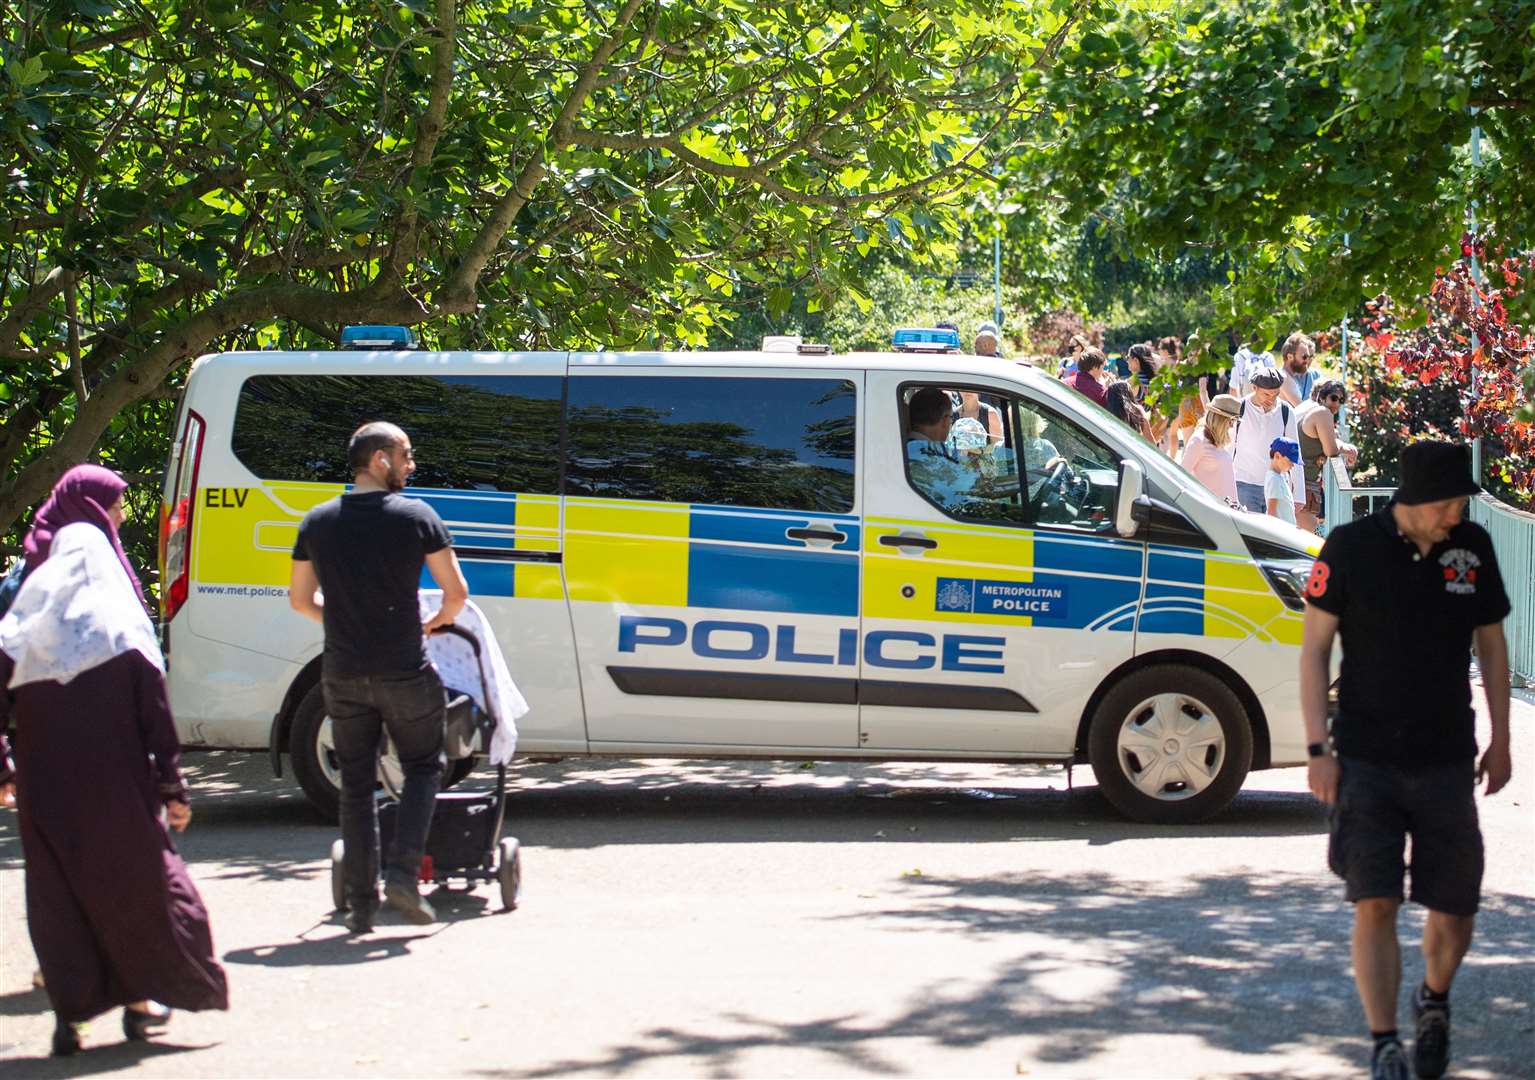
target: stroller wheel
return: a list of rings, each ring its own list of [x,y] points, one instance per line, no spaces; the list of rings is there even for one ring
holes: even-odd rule
[[[330,854],[331,860],[331,869],[330,878],[333,904],[334,910],[344,913],[347,909],[345,894],[343,868],[344,846],[344,840],[338,839],[332,843]]]
[[[520,846],[518,839],[511,837],[504,837],[499,843],[498,877],[504,910],[511,911],[518,907],[521,881]]]

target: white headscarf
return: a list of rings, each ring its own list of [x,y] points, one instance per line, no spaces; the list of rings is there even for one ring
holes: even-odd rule
[[[56,532],[48,558],[29,575],[0,624],[0,647],[16,665],[8,686],[12,688],[46,679],[65,683],[123,653],[135,649],[163,672],[165,664],[152,625],[108,538],[96,525],[82,522],[69,525]]]

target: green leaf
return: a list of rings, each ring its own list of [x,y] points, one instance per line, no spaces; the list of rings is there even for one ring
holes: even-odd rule
[[[29,58],[19,66],[7,65],[15,69],[12,78],[15,83],[22,87],[29,87],[42,82],[47,78],[48,74],[44,59],[40,54]]]

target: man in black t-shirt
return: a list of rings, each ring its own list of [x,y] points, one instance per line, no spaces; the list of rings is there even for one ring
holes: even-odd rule
[[[1332,808],[1329,865],[1344,881],[1355,911],[1352,949],[1356,984],[1375,1043],[1371,1076],[1407,1080],[1407,1061],[1395,1028],[1401,961],[1395,928],[1402,895],[1405,838],[1412,837],[1410,898],[1428,909],[1422,943],[1426,978],[1414,996],[1416,1076],[1440,1077],[1449,1061],[1449,986],[1471,942],[1483,868],[1483,849],[1474,797],[1476,784],[1486,776],[1488,796],[1502,789],[1510,779],[1509,668],[1502,622],[1511,609],[1487,532],[1464,518],[1467,498],[1477,492],[1466,447],[1426,441],[1409,446],[1402,456],[1402,482],[1389,506],[1369,517],[1332,529],[1309,579],[1300,674],[1311,791]],[[1492,739],[1478,765],[1468,663],[1474,646],[1485,687]],[[1329,750],[1326,720],[1330,654],[1335,636],[1342,638],[1342,670]]]
[[[434,922],[436,913],[419,893],[417,882],[443,766],[444,689],[425,652],[425,635],[454,621],[469,593],[442,520],[426,502],[399,496],[414,468],[413,449],[405,432],[391,424],[376,422],[361,426],[349,440],[348,459],[355,476],[353,490],[312,509],[302,520],[293,553],[290,601],[295,610],[323,624],[322,687],[341,775],[340,808],[348,929],[369,932],[378,905],[379,851],[374,789],[381,734],[387,728],[405,776],[397,825],[384,868],[385,900],[413,923]],[[424,625],[419,615],[418,592],[423,562],[445,597],[441,607]]]

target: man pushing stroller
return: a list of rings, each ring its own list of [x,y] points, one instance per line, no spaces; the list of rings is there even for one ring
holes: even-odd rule
[[[454,621],[468,598],[467,586],[441,517],[423,501],[399,496],[416,465],[407,433],[391,423],[371,422],[354,431],[348,446],[348,463],[355,476],[352,490],[307,512],[292,554],[291,607],[323,625],[322,689],[341,775],[340,811],[348,929],[355,934],[370,932],[377,908],[380,853],[374,791],[379,745],[385,729],[395,745],[404,777],[397,824],[384,864],[384,900],[412,923],[427,924],[437,917],[417,885],[443,766],[444,688],[426,655],[425,635]],[[423,623],[419,615],[417,594],[423,563],[444,596],[440,609]]]

